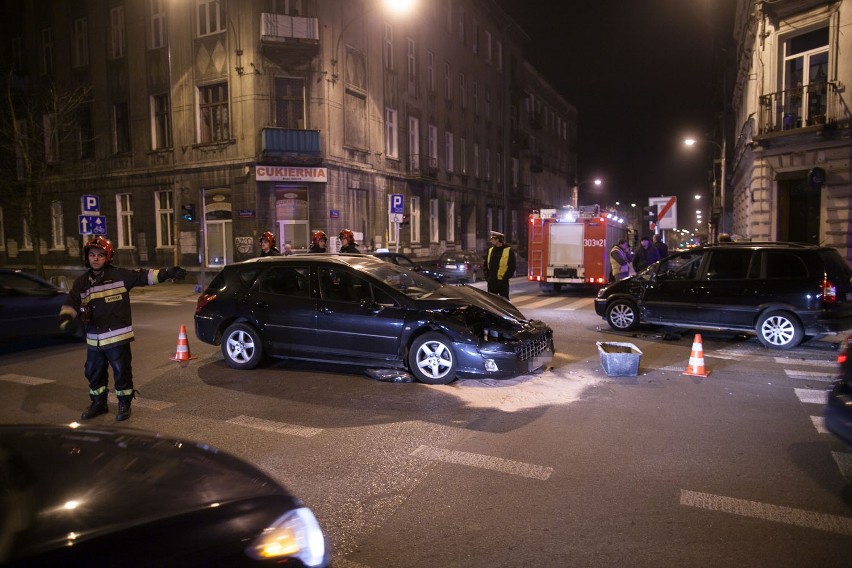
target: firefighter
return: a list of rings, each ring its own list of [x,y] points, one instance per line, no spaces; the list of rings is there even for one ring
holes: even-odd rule
[[[327,236],[325,232],[321,230],[315,230],[312,234],[311,243],[309,251],[313,253],[322,253],[327,252]]]
[[[129,419],[131,412],[131,402],[135,395],[132,377],[130,342],[134,340],[129,292],[134,287],[158,284],[167,280],[182,280],[187,272],[178,266],[168,268],[145,270],[131,270],[112,266],[113,250],[111,242],[103,236],[94,236],[88,240],[83,250],[83,258],[87,271],[75,280],[59,315],[61,330],[67,329],[78,314],[86,330],[87,354],[84,372],[89,384],[90,406],[81,414],[81,420],[87,420],[107,412],[108,366],[112,366],[115,391],[118,399],[118,411],[115,418],[117,422]]]
[[[614,245],[610,251],[610,262],[613,276],[616,281],[626,279],[629,275],[632,254],[630,252],[627,239],[620,239],[616,245]]]
[[[491,230],[490,237],[491,246],[487,253],[484,265],[487,281],[487,291],[499,295],[509,300],[509,280],[515,274],[516,264],[514,251],[505,242],[505,234]]]
[[[360,253],[355,240],[353,231],[348,229],[344,229],[339,232],[340,247],[339,252],[346,253]]]
[[[260,257],[271,256],[280,256],[281,254],[279,250],[276,246],[276,239],[273,233],[269,231],[265,231],[262,235],[260,239],[261,250]]]

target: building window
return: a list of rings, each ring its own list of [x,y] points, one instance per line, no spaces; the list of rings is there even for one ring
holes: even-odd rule
[[[30,232],[29,224],[25,216],[22,220],[22,239],[21,250],[25,250],[30,251],[33,249],[33,243]]]
[[[493,61],[492,56],[492,37],[490,31],[484,31],[484,40],[485,60],[488,65],[491,65]]]
[[[473,109],[475,115],[479,115],[479,108],[478,85],[478,81],[474,80],[473,79],[471,89],[471,93]]]
[[[434,69],[435,61],[435,54],[431,51],[427,51],[427,85],[429,92],[436,92],[435,67]]]
[[[398,117],[396,109],[386,108],[385,111],[385,153],[388,158],[398,158]]]
[[[474,142],[473,149],[473,173],[475,178],[480,178],[480,165],[479,144]]]
[[[230,138],[229,125],[228,89],[227,83],[219,83],[211,85],[198,87],[199,103],[199,126],[198,139],[200,143],[210,143],[226,141]]]
[[[419,125],[419,119],[415,117],[409,117],[409,148],[410,166],[413,171],[419,171],[420,167],[420,148]]]
[[[118,248],[126,248],[133,247],[133,221],[132,194],[126,193],[116,195],[116,210],[117,222]]]
[[[515,188],[519,187],[519,162],[518,158],[512,157],[511,160],[512,168],[511,172],[512,180],[512,187]]]
[[[219,33],[225,30],[225,25],[221,17],[220,0],[196,0],[197,12],[197,36],[201,37],[214,34]]]
[[[491,179],[491,167],[490,152],[490,148],[485,148],[484,161],[484,177],[487,181]]]
[[[48,75],[53,73],[54,69],[54,53],[53,32],[52,28],[45,28],[41,30],[41,47],[40,70],[42,75]]]
[[[445,134],[445,165],[446,171],[450,172],[454,172],[454,140],[452,132],[446,131]]]
[[[438,130],[436,126],[431,124],[427,126],[427,134],[429,162],[429,168],[437,168],[438,144]]]
[[[169,189],[164,191],[156,191],[154,194],[155,201],[157,244],[157,248],[174,247],[174,235],[173,231],[174,217],[174,192]]]
[[[6,248],[5,232],[3,208],[0,205],[0,251],[5,250]]]
[[[24,56],[23,37],[16,37],[11,39],[11,58],[12,68],[19,74],[23,74],[24,70]]]
[[[827,89],[829,54],[828,46],[829,40],[829,29],[825,27],[789,38],[784,43],[784,76],[785,102],[784,106],[785,120],[794,120],[796,124],[790,124],[790,128],[822,123],[826,121],[827,101]]]
[[[72,67],[82,67],[88,65],[89,61],[88,46],[87,18],[79,18],[74,20],[73,25],[72,63]]]
[[[466,103],[466,91],[465,76],[463,73],[459,73],[458,77],[459,89],[460,95],[459,93],[460,104],[462,108],[466,108],[467,104]]]
[[[451,65],[447,62],[445,62],[444,66],[445,74],[444,72],[445,95],[445,99],[449,101],[452,99],[451,69]]]
[[[458,14],[458,37],[459,41],[463,44],[465,43],[465,28],[466,14],[464,8],[459,7]]]
[[[304,79],[297,78],[286,78],[280,77],[275,79],[275,104],[274,113],[275,126],[283,128],[305,129]]]
[[[172,147],[171,131],[171,121],[168,94],[160,94],[151,96],[150,102],[152,137],[152,150],[163,149]]]
[[[394,70],[393,59],[393,27],[389,24],[385,24],[384,27],[383,52],[385,69]]]
[[[416,67],[416,48],[414,40],[408,37],[407,42],[407,63],[408,81],[414,81],[416,77],[417,72]]]
[[[130,151],[130,137],[128,107],[126,102],[122,102],[113,104],[113,150],[115,154],[125,153]]]
[[[55,114],[45,114],[43,117],[43,128],[45,156],[45,162],[52,163],[58,162],[60,158],[59,153],[59,136],[57,122]]]
[[[429,227],[430,243],[437,243],[440,241],[439,228],[439,199],[429,199]]]
[[[302,0],[273,0],[272,7],[273,13],[294,16],[303,16],[302,7]]]
[[[496,67],[497,71],[503,71],[503,54],[502,43],[499,41],[495,41],[495,52],[496,50],[495,57]]]
[[[16,137],[14,141],[16,158],[16,172],[18,181],[23,179],[29,174],[24,168],[30,163],[24,160],[25,153],[29,151],[29,145],[27,123],[24,119],[17,119],[15,122],[15,131]]]
[[[460,159],[460,166],[459,170],[461,175],[467,175],[468,171],[467,163],[466,142],[466,138],[460,138],[460,151],[459,155]]]
[[[451,33],[453,29],[453,20],[452,16],[453,10],[453,0],[447,0],[446,5],[446,28],[448,33]]]
[[[475,55],[479,53],[479,35],[480,27],[478,21],[473,21],[472,38],[472,51]]]
[[[486,85],[484,95],[484,106],[485,116],[487,120],[491,120],[492,116],[491,111],[491,94],[490,90]]]
[[[109,50],[110,58],[117,59],[124,57],[125,53],[125,17],[124,6],[117,6],[110,9],[110,39]]]
[[[496,157],[497,166],[496,173],[496,181],[499,185],[503,180],[502,172],[503,168],[503,160],[501,152],[497,152]]]
[[[449,244],[455,242],[455,204],[452,200],[446,203],[446,240]]]
[[[92,159],[94,156],[94,135],[92,122],[91,109],[88,105],[83,105],[78,112],[77,123],[77,137],[78,159]]]
[[[168,41],[167,15],[165,5],[166,0],[150,0],[151,31],[150,44],[152,49],[162,48],[166,46]]]
[[[368,148],[367,133],[367,99],[366,95],[358,91],[347,88],[345,92],[344,113],[344,146],[365,150]]]
[[[51,201],[51,218],[52,238],[51,249],[64,249],[64,240],[65,236],[64,229],[64,219],[61,201]]]
[[[410,225],[411,241],[413,244],[420,243],[420,226],[421,216],[420,197],[413,196],[410,200]]]

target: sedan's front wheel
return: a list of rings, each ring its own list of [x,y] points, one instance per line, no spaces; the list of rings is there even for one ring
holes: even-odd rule
[[[618,299],[612,302],[607,308],[607,321],[612,328],[619,331],[631,331],[637,329],[639,325],[639,319],[638,310],[635,304],[631,301]]]
[[[454,352],[450,340],[441,333],[429,332],[417,338],[410,347],[408,358],[409,368],[418,381],[428,384],[447,384],[455,380],[456,361]]]
[[[221,344],[221,349],[227,363],[232,368],[243,370],[253,369],[259,364],[262,358],[262,347],[260,338],[256,330],[247,324],[239,323],[229,326],[225,331]]]

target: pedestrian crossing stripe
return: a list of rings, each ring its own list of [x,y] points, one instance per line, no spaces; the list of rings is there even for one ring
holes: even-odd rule
[[[834,374],[830,374],[815,372],[802,371],[791,369],[784,369],[785,373],[789,378],[796,379],[810,380],[824,382],[831,382],[835,380]]]
[[[801,402],[807,404],[817,404],[826,405],[828,398],[828,392],[824,390],[806,389],[797,389],[799,388],[793,390],[800,401]]]
[[[0,380],[32,386],[56,382],[54,381],[37,377],[15,374],[4,374],[0,376]]]

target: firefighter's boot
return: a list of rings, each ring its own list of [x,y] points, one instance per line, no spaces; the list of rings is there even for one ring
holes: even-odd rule
[[[104,396],[91,396],[92,401],[90,405],[81,415],[81,420],[85,421],[108,412],[107,398],[105,394]]]
[[[118,410],[115,418],[116,422],[124,421],[130,418],[131,414],[131,405],[132,397],[120,397],[118,404]]]

